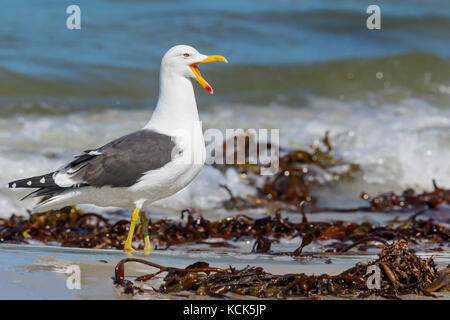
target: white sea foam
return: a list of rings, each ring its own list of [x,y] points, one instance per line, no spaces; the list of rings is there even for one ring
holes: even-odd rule
[[[277,105],[272,107],[242,106],[238,107],[222,106],[210,109],[201,115],[204,128],[280,128],[281,145],[285,147],[304,147],[321,139],[325,131],[329,129],[335,153],[348,160],[361,164],[363,171],[363,183],[367,185],[379,185],[379,191],[387,191],[393,188],[398,190],[410,187],[418,189],[430,189],[433,177],[443,187],[450,188],[450,110],[435,107],[419,100],[408,100],[398,104],[370,107],[360,103],[349,104],[330,99],[312,98],[307,105],[294,108]],[[125,111],[112,110],[97,114],[84,113],[49,117],[21,116],[0,120],[0,185],[4,186],[8,181],[45,173],[60,167],[81,151],[99,146],[103,143],[139,128],[145,124],[151,110]],[[254,187],[247,186],[231,168],[223,173],[207,165],[190,186],[171,197],[157,202],[153,206],[177,211],[187,207],[199,208],[222,215],[228,214],[223,210],[215,209],[220,201],[228,199],[228,193],[218,185],[227,184],[237,195],[244,196],[255,191]],[[8,216],[13,212],[24,214],[26,208],[31,208],[35,200],[19,201],[27,192],[19,189],[4,189],[0,190],[0,216]],[[355,189],[346,191],[352,197],[357,197],[361,187],[357,185]]]
[[[370,107],[358,103],[348,104],[329,99],[313,98],[307,107],[296,109],[278,106],[268,109],[253,107],[241,108],[238,115],[226,108],[220,108],[211,120],[212,126],[230,122],[242,126],[264,126],[274,128],[281,127],[280,134],[281,142],[286,147],[305,147],[309,144],[318,141],[328,129],[332,140],[332,144],[336,147],[335,151],[348,160],[362,165],[364,181],[370,184],[375,183],[401,189],[407,188],[430,189],[433,177],[443,187],[450,187],[450,167],[448,159],[450,159],[450,110],[434,107],[420,100],[406,100],[399,104]]]

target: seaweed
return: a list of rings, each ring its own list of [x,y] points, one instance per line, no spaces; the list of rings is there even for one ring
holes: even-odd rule
[[[311,151],[299,149],[290,151],[280,157],[279,164],[280,171],[273,176],[268,177],[262,187],[258,188],[258,196],[273,201],[280,201],[289,203],[298,206],[304,201],[308,203],[315,203],[316,199],[311,195],[311,186],[319,183],[319,173],[324,171],[330,176],[330,180],[334,182],[349,178],[360,169],[360,165],[353,163],[347,163],[342,160],[332,155],[333,148],[329,142],[328,130],[321,142],[326,147],[321,149],[320,145],[312,144],[310,147]]]
[[[307,275],[303,273],[293,274],[275,275],[264,271],[262,267],[249,266],[240,270],[231,266],[225,269],[210,267],[208,263],[200,261],[190,265],[183,269],[162,266],[146,260],[129,258],[121,260],[116,266],[114,283],[123,288],[124,293],[141,293],[145,291],[169,294],[178,294],[186,291],[202,296],[210,296],[218,298],[227,298],[227,293],[262,298],[317,297],[327,295],[348,297],[349,296],[367,297],[373,294],[392,299],[398,299],[399,295],[410,294],[420,294],[435,297],[432,292],[449,289],[449,269],[438,270],[432,258],[424,259],[417,256],[404,239],[384,247],[377,260],[366,264],[361,262],[337,275]],[[143,290],[142,285],[138,288],[131,280],[125,280],[125,264],[129,262],[141,263],[160,270],[156,272],[138,277],[136,281],[147,281],[163,273],[167,273],[160,288]],[[378,266],[380,277],[379,287],[371,287],[367,285],[371,273],[369,271],[371,266]]]
[[[437,182],[433,179],[433,184],[434,190],[430,192],[424,192],[420,194],[416,194],[415,190],[409,189],[405,190],[400,196],[392,192],[385,193],[372,198],[368,194],[364,192],[361,194],[361,198],[369,202],[369,211],[386,212],[401,209],[407,209],[424,207],[433,209],[442,204],[446,204],[450,203],[450,190],[437,187]]]
[[[251,252],[259,253],[301,255],[304,247],[317,240],[326,240],[333,239],[337,241],[327,245],[323,252],[345,252],[359,245],[364,245],[359,249],[367,249],[367,242],[385,243],[389,240],[405,239],[414,243],[420,240],[426,240],[441,245],[449,242],[450,230],[444,225],[436,222],[431,218],[424,220],[417,220],[418,215],[423,214],[426,210],[419,211],[404,221],[396,221],[384,226],[374,226],[367,222],[360,223],[342,221],[326,222],[309,222],[305,215],[301,222],[293,222],[281,214],[282,210],[277,210],[274,216],[270,215],[259,218],[253,218],[242,214],[214,221],[205,218],[199,210],[186,210],[181,213],[182,220],[176,221],[165,218],[149,223],[149,234],[152,242],[157,243],[157,247],[166,249],[174,245],[189,243],[207,244],[211,247],[236,247],[225,240],[256,239]],[[67,207],[58,211],[30,214],[28,219],[13,215],[8,219],[2,219],[0,226],[0,242],[17,243],[27,243],[31,239],[49,243],[57,242],[66,247],[93,248],[97,249],[108,248],[122,249],[129,225],[128,220],[120,220],[112,224],[109,219],[93,213],[85,213],[73,207]],[[272,252],[271,247],[272,242],[284,238],[296,238],[302,239],[298,249],[293,252]],[[134,240],[142,240],[140,231],[135,233]],[[210,239],[221,239],[226,241],[204,242]]]
[[[252,201],[235,201],[243,198],[230,197],[231,202],[224,202],[223,205],[229,208],[244,208],[265,205],[269,202],[274,201],[278,201],[290,204],[294,206],[299,206],[303,202],[314,204],[316,200],[311,193],[311,187],[322,182],[324,173],[328,176],[327,181],[331,181],[335,182],[343,180],[349,180],[360,170],[360,166],[355,163],[348,163],[342,159],[333,154],[333,148],[329,139],[329,133],[327,130],[321,142],[310,145],[308,149],[280,150],[284,153],[279,159],[279,169],[275,175],[266,177],[264,184],[261,186],[257,186],[257,195],[250,197]],[[245,133],[245,164],[235,164],[233,165],[243,177],[247,179],[249,184],[254,184],[253,175],[259,172],[263,164],[249,164],[248,159],[249,140],[251,137]],[[243,146],[237,145],[234,150],[234,154],[227,156],[234,159],[238,158],[236,154]],[[230,143],[226,141],[223,145],[224,151],[226,155],[226,145]],[[224,165],[219,165],[215,164],[214,167],[222,169]],[[273,148],[273,144],[268,144],[267,148]],[[231,195],[231,190],[227,190]]]
[[[59,210],[55,210],[39,213],[29,214],[28,219],[24,217],[13,215],[8,219],[2,219],[0,226],[0,242],[15,243],[28,243],[30,239],[36,240],[46,243],[56,242],[65,247],[94,248],[123,248],[122,242],[125,238],[129,221],[121,220],[114,224],[110,224],[109,219],[105,218],[98,214],[92,213],[86,213],[73,207],[66,207]]]
[[[393,192],[388,192],[372,197],[367,192],[362,192],[360,197],[368,203],[368,205],[355,207],[343,208],[334,208],[317,206],[317,202],[311,200],[311,197],[295,205],[289,202],[280,201],[280,198],[254,196],[250,195],[246,198],[235,196],[230,188],[224,185],[220,185],[229,193],[229,198],[221,203],[221,206],[229,210],[240,210],[254,208],[264,208],[268,209],[274,207],[285,209],[292,213],[316,213],[323,212],[348,213],[361,211],[366,212],[379,212],[392,213],[401,211],[408,212],[412,210],[427,208],[428,209],[436,209],[441,205],[450,204],[450,189],[446,189],[438,187],[435,180],[433,180],[434,189],[431,191],[425,191],[417,194],[415,190],[410,188],[404,191],[399,195]],[[271,182],[269,189],[273,185]],[[263,188],[267,187],[267,183]]]
[[[266,177],[262,185],[256,185],[254,175],[260,171],[261,164],[234,164],[235,168],[248,183],[256,186],[257,194],[244,197],[235,196],[230,188],[225,185],[221,185],[229,194],[229,199],[222,202],[221,206],[229,210],[240,210],[252,208],[268,208],[272,207],[283,208],[293,212],[354,212],[358,211],[377,212],[392,212],[398,210],[408,210],[420,208],[428,208],[433,209],[442,204],[450,204],[450,190],[437,187],[436,180],[432,181],[434,189],[430,192],[424,192],[418,195],[411,187],[398,195],[393,192],[389,192],[373,197],[363,191],[360,198],[368,202],[368,205],[352,208],[327,208],[318,206],[317,200],[313,195],[311,189],[316,185],[331,181],[333,183],[351,180],[360,170],[359,164],[345,161],[334,154],[328,131],[327,130],[320,143],[312,144],[306,149],[283,150],[283,154],[279,160],[279,170],[275,175]],[[250,136],[246,133],[245,140],[246,161],[248,161],[248,147]],[[236,160],[238,148],[236,148],[232,156]],[[222,165],[213,165],[221,170]],[[328,176],[325,182],[323,178],[324,175]],[[268,144],[268,148],[274,147],[272,144]],[[225,152],[227,141],[223,146]]]
[[[362,191],[361,198],[367,202],[365,206],[345,208],[320,207],[311,193],[311,187],[318,182],[318,176],[324,172],[331,175],[333,181],[351,178],[352,174],[360,168],[357,164],[347,163],[336,157],[327,132],[321,142],[310,146],[309,150],[283,150],[284,155],[280,159],[280,169],[277,174],[266,178],[264,184],[258,187],[258,195],[250,197],[235,196],[229,187],[222,185],[229,195],[229,199],[221,203],[222,207],[231,210],[242,210],[252,208],[264,208],[268,215],[261,218],[254,218],[241,214],[215,221],[207,220],[198,209],[186,209],[181,212],[181,220],[160,219],[149,223],[149,233],[152,242],[157,244],[157,248],[168,248],[174,245],[189,243],[205,244],[213,248],[222,247],[234,248],[227,240],[255,239],[251,252],[273,254],[302,255],[303,248],[318,240],[337,240],[324,248],[325,252],[346,252],[356,247],[360,250],[366,250],[373,241],[384,245],[387,241],[405,239],[415,244],[418,240],[426,240],[442,245],[449,242],[449,231],[447,227],[431,218],[418,220],[417,217],[450,203],[450,190],[441,188],[433,181],[434,189],[430,192],[417,193],[411,188],[398,195],[390,192],[373,197]],[[57,242],[63,246],[87,248],[111,248],[122,249],[124,240],[129,228],[129,220],[120,220],[114,223],[98,214],[86,213],[73,207],[67,207],[60,210],[30,214],[28,218],[13,215],[8,219],[0,219],[0,242],[17,243],[28,243],[30,239],[37,240],[47,243]],[[367,222],[359,224],[346,221],[320,222],[309,222],[305,215],[320,212],[358,212],[356,211],[394,213],[400,211],[413,213],[410,218],[403,221],[396,219],[387,225],[375,226]],[[300,246],[293,252],[273,252],[271,248],[273,242],[283,238],[294,238],[299,237]],[[236,169],[248,179],[255,173],[260,165],[237,165]],[[280,214],[284,211],[303,214],[303,220],[296,224]],[[142,240],[141,225],[138,225],[133,240]],[[250,137],[247,133],[245,141],[248,147]],[[220,239],[215,242],[205,241],[210,239]],[[247,160],[249,156],[248,149],[245,149]],[[336,171],[337,167],[346,169]],[[274,147],[271,143],[266,147]],[[142,249],[141,243],[137,249]]]
[[[254,196],[240,196],[227,186],[222,184],[230,198],[219,205],[228,210],[243,210],[262,207],[268,215],[256,218],[240,214],[217,220],[206,219],[198,208],[181,210],[181,219],[173,220],[165,218],[150,222],[148,228],[151,241],[159,249],[164,250],[176,245],[200,244],[215,248],[240,248],[230,241],[253,241],[251,252],[255,254],[284,255],[295,257],[309,255],[303,251],[310,244],[327,240],[322,246],[322,254],[326,255],[326,264],[332,263],[330,255],[344,253],[354,250],[366,251],[370,248],[383,248],[377,260],[367,263],[360,263],[338,275],[318,275],[294,274],[276,275],[265,272],[263,268],[250,265],[243,269],[210,267],[208,263],[200,261],[181,269],[163,266],[145,260],[130,258],[121,260],[116,268],[116,283],[128,294],[155,292],[187,297],[186,292],[223,299],[229,298],[228,293],[265,298],[307,297],[317,299],[325,295],[366,297],[374,294],[389,299],[397,299],[404,294],[421,294],[434,297],[433,292],[449,289],[449,269],[438,270],[432,258],[420,259],[409,246],[425,242],[438,245],[430,251],[445,251],[449,244],[450,232],[449,227],[431,217],[425,218],[426,213],[448,210],[446,206],[450,203],[450,189],[440,188],[433,179],[433,190],[419,193],[412,189],[408,189],[399,194],[388,192],[373,197],[363,191],[360,196],[367,204],[359,207],[339,208],[320,207],[312,191],[314,186],[322,184],[324,175],[328,176],[326,183],[351,179],[360,169],[358,164],[347,163],[335,155],[327,132],[320,143],[311,145],[308,150],[284,150],[279,163],[280,169],[275,175],[266,177],[262,184],[257,184],[254,178],[261,165],[235,165],[236,169],[247,182],[255,185],[258,193]],[[74,207],[67,207],[62,209],[40,213],[29,213],[28,217],[13,215],[9,219],[0,218],[0,243],[29,243],[31,239],[47,243],[57,243],[65,247],[105,249],[121,249],[129,228],[129,220],[113,221],[98,214],[84,212]],[[311,221],[306,217],[319,212],[347,213],[356,212],[410,213],[405,219],[396,218],[384,225],[374,225],[368,222],[357,223],[349,221]],[[136,281],[147,281],[167,272],[159,289],[146,289],[125,278],[125,264],[129,262],[142,263],[159,270],[155,273],[139,276]],[[272,245],[284,238],[299,240],[298,248],[292,251],[274,251]],[[378,266],[381,275],[380,288],[368,289],[367,284],[370,266]],[[132,241],[141,240],[138,249],[143,249],[142,225],[138,225]],[[301,221],[293,222],[286,213],[302,214]],[[222,171],[223,166],[213,165]],[[250,156],[246,148],[246,160]],[[244,142],[249,143],[249,136]]]

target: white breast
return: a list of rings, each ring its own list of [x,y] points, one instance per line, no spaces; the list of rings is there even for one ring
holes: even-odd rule
[[[201,127],[193,129],[189,134],[183,131],[174,132],[172,136],[176,146],[175,151],[172,156],[172,161],[161,168],[156,170],[149,171],[140,179],[138,183],[128,189],[133,192],[133,196],[137,199],[146,199],[148,203],[170,196],[186,187],[198,174],[204,165],[206,154],[205,146]]]

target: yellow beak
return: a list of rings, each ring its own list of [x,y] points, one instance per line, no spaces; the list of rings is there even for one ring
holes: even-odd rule
[[[190,65],[190,67],[192,71],[195,75],[195,80],[196,80],[201,84],[204,89],[212,94],[213,94],[213,90],[212,88],[202,76],[199,70],[198,65],[200,64],[219,61],[224,61],[222,62],[228,63],[227,59],[225,57],[218,55],[209,55],[211,56],[207,56],[207,58],[199,62]]]

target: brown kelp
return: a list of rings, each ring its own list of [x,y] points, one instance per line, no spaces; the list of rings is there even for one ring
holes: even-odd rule
[[[437,187],[435,179],[433,181],[434,190],[418,194],[412,189],[404,190],[401,195],[389,192],[373,197],[365,192],[361,192],[361,198],[369,203],[365,206],[350,208],[330,208],[320,207],[311,189],[325,182],[332,183],[351,180],[360,170],[360,166],[356,163],[347,162],[335,154],[327,131],[320,142],[310,145],[309,148],[286,150],[282,149],[279,161],[279,169],[276,174],[266,177],[262,185],[254,183],[255,174],[259,173],[262,164],[249,164],[249,144],[252,138],[251,134],[245,133],[243,143],[235,143],[234,154],[227,156],[237,160],[237,152],[244,148],[246,164],[237,164],[233,162],[241,177],[249,183],[255,185],[257,189],[257,195],[237,196],[227,185],[223,185],[231,198],[222,202],[222,206],[228,209],[239,210],[259,207],[268,208],[273,207],[284,208],[292,212],[326,212],[330,211],[339,212],[369,211],[376,212],[425,208],[435,209],[438,205],[450,203],[450,190]],[[265,148],[275,148],[274,144],[268,144]],[[226,150],[227,141],[223,145],[224,155]],[[225,166],[215,164],[216,168],[221,169]],[[326,181],[322,178],[325,174],[328,177]],[[237,141],[240,137],[231,138]]]
[[[441,245],[448,244],[450,233],[448,228],[430,218],[426,220],[418,220],[417,216],[425,211],[418,211],[406,220],[393,222],[383,226],[374,226],[368,222],[359,223],[346,221],[320,222],[309,222],[305,215],[301,222],[294,222],[283,216],[280,209],[273,215],[257,218],[244,215],[238,215],[214,221],[205,218],[199,210],[182,210],[182,220],[160,219],[149,224],[149,233],[151,241],[164,248],[187,243],[205,243],[212,247],[234,247],[226,241],[204,242],[209,239],[220,239],[227,240],[254,239],[253,252],[264,253],[301,255],[302,248],[316,240],[337,240],[324,248],[324,252],[345,252],[356,246],[363,250],[368,242],[385,243],[389,240],[406,239],[411,242],[422,240]],[[15,243],[27,243],[30,238],[45,243],[57,243],[69,247],[92,248],[113,248],[120,249],[130,223],[125,219],[112,223],[106,218],[94,213],[85,213],[72,207],[68,207],[61,210],[30,214],[28,218],[13,215],[8,219],[2,219],[0,223],[0,242]],[[282,238],[295,238],[302,239],[299,249],[292,253],[271,252],[271,243]],[[140,240],[141,234],[139,229],[134,236],[134,240]]]
[[[369,202],[369,207],[367,208],[371,211],[391,211],[401,209],[407,209],[423,207],[433,209],[442,204],[450,204],[450,190],[441,188],[438,187],[435,180],[433,180],[434,191],[429,192],[425,192],[418,194],[412,189],[406,189],[400,196],[392,192],[385,193],[372,198],[368,194],[364,192],[361,194],[361,198]]]
[[[117,265],[115,271],[115,283],[124,288],[124,292],[133,294],[145,292],[141,284],[138,288],[132,281],[125,279],[125,264],[129,262],[141,263],[157,269],[157,272],[137,277],[136,281],[147,281],[163,273],[167,273],[159,288],[147,291],[170,294],[184,292],[189,292],[203,296],[207,295],[218,298],[227,298],[227,293],[265,298],[310,297],[327,295],[338,296],[353,296],[366,297],[373,294],[388,298],[396,298],[400,295],[409,294],[423,294],[429,296],[433,296],[432,292],[440,290],[448,290],[449,282],[449,270],[438,270],[432,258],[422,259],[415,254],[409,247],[407,241],[401,240],[389,246],[385,246],[378,259],[367,264],[363,263],[358,263],[353,267],[337,275],[307,275],[303,273],[295,274],[276,275],[265,272],[263,268],[250,266],[240,270],[231,266],[225,269],[210,267],[208,263],[200,261],[190,265],[183,269],[163,266],[145,260],[128,258],[120,261]],[[370,286],[372,273],[370,267],[377,271],[379,275],[379,281]]]
[[[230,188],[224,185],[221,186],[229,193],[229,199],[223,201],[221,205],[228,210],[239,210],[253,208],[271,208],[275,206],[278,208],[283,208],[293,213],[342,212],[355,212],[359,211],[372,212],[386,212],[408,211],[425,208],[436,209],[441,205],[450,204],[450,189],[446,189],[438,187],[433,179],[434,190],[430,191],[425,191],[421,193],[417,193],[414,189],[409,188],[400,194],[389,192],[372,197],[367,192],[362,192],[360,197],[369,203],[364,206],[342,208],[319,207],[315,201],[311,202],[311,197],[305,201],[301,201],[297,206],[288,202],[278,200],[272,200],[272,197],[251,196],[245,197],[235,196]],[[272,188],[273,184],[269,179],[270,186],[267,186],[267,181],[263,188]]]
[[[290,204],[294,206],[298,206],[303,202],[314,203],[315,199],[311,193],[311,186],[318,184],[322,179],[323,173],[329,176],[329,180],[334,182],[351,178],[360,168],[358,164],[354,163],[349,163],[333,154],[333,148],[329,139],[329,134],[327,130],[320,143],[310,145],[309,148],[303,149],[286,150],[282,149],[280,150],[282,154],[279,158],[279,169],[276,174],[266,177],[264,184],[257,187],[258,192],[256,197],[251,198],[252,201],[240,202],[234,201],[241,199],[232,196],[230,200],[233,201],[234,208],[244,208],[259,205],[263,205],[271,201],[279,201]],[[249,160],[249,144],[253,137],[247,133],[243,133],[243,137],[237,136],[230,139],[236,145],[233,149],[233,154],[226,154],[227,146],[231,141],[225,141],[223,145],[224,161],[227,157],[234,160],[233,164],[237,171],[251,183],[253,175],[260,172],[261,167],[265,165],[260,163],[252,164]],[[245,151],[245,164],[241,164],[237,163],[237,152],[242,152],[243,148]],[[276,149],[274,145],[269,143],[264,147],[270,149]],[[215,167],[220,169],[225,168],[224,166],[215,164]],[[229,203],[225,202],[223,205],[231,207]],[[261,147],[258,142],[257,151]],[[236,143],[241,139],[242,143]]]
[[[283,154],[280,159],[280,170],[276,175],[267,177],[263,185],[258,186],[257,195],[252,197],[238,196],[227,186],[223,186],[231,196],[220,205],[227,209],[239,210],[251,208],[264,208],[268,215],[261,218],[255,218],[242,214],[215,221],[207,219],[196,209],[182,210],[182,220],[160,219],[149,223],[149,232],[151,241],[161,247],[167,248],[174,245],[189,243],[204,243],[212,247],[234,247],[225,240],[254,239],[253,252],[260,253],[287,254],[300,255],[304,247],[317,240],[337,240],[323,248],[327,252],[344,252],[356,247],[363,250],[372,242],[383,243],[389,240],[406,239],[413,243],[419,240],[425,240],[442,245],[448,244],[449,231],[446,226],[432,219],[424,220],[423,217],[429,212],[439,210],[440,206],[450,204],[450,190],[438,187],[433,180],[434,190],[429,192],[417,193],[410,188],[399,195],[391,192],[372,197],[362,191],[361,196],[368,204],[364,206],[345,208],[320,207],[311,194],[310,187],[318,182],[319,173],[324,171],[336,181],[348,178],[359,169],[358,164],[346,163],[333,154],[333,149],[327,132],[321,142],[310,146],[308,150],[282,150]],[[74,207],[69,207],[59,210],[30,214],[28,218],[13,215],[8,219],[0,219],[0,242],[17,243],[27,243],[31,238],[46,243],[58,243],[64,246],[90,248],[114,248],[121,249],[124,236],[128,232],[129,223],[126,219],[114,222],[98,214],[81,212]],[[387,225],[375,226],[368,222],[358,223],[346,221],[323,221],[309,222],[306,218],[306,214],[321,212],[355,212],[357,211],[394,213],[400,211],[410,212],[411,218],[394,221]],[[287,237],[301,237],[301,242],[296,252],[276,253],[271,251],[272,242]],[[236,169],[248,179],[255,173],[260,165],[237,165]],[[295,223],[282,216],[283,211],[303,214],[303,221]],[[246,160],[249,158],[248,146],[251,136],[245,135]],[[139,225],[133,240],[142,240]],[[204,242],[212,238],[222,239],[226,241]],[[346,169],[336,171],[337,167]],[[268,143],[267,148],[274,147]]]

